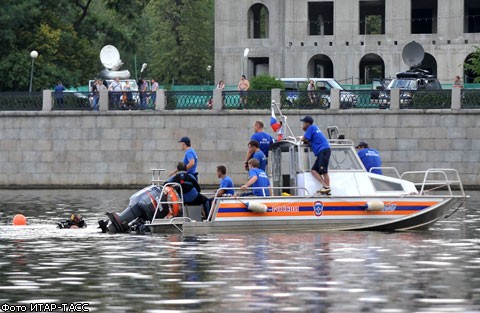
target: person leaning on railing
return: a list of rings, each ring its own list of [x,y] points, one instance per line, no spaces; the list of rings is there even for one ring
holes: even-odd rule
[[[453,87],[458,88],[463,88],[463,83],[461,77],[457,75],[455,78],[454,82],[453,83]]]
[[[240,187],[241,190],[246,190],[250,187],[257,187],[252,189],[252,192],[248,192],[240,194],[239,196],[247,196],[251,195],[258,196],[268,196],[273,195],[273,191],[271,187],[269,179],[267,175],[264,171],[259,168],[259,163],[257,159],[252,158],[248,161],[249,173],[249,180],[245,184]]]

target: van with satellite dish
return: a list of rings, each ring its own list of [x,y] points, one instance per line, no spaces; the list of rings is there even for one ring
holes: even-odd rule
[[[427,70],[421,69],[421,67],[424,57],[424,50],[422,46],[414,41],[413,41],[404,46],[402,53],[402,58],[405,64],[411,68],[408,71],[396,73],[396,78],[389,83],[386,89],[390,90],[395,88],[400,90],[400,104],[403,106],[411,106],[414,102],[414,94],[416,90],[441,90],[442,88],[440,83],[436,77],[430,74]],[[390,93],[386,91],[384,92],[380,92],[379,97],[379,101],[388,105],[390,104]]]
[[[424,70],[418,69],[414,70],[410,70],[405,72],[400,72],[396,74],[396,78],[391,81],[388,85],[386,89],[390,90],[394,88],[400,89],[400,104],[403,106],[411,106],[414,102],[414,95],[416,90],[441,90],[442,87],[438,79]],[[390,96],[388,92],[380,92],[379,97],[382,103],[390,104]]]
[[[315,85],[315,90],[319,93],[320,103],[329,108],[331,103],[330,92],[331,89],[340,89],[340,108],[349,108],[357,106],[357,96],[354,94],[345,90],[335,79],[331,78],[279,78],[285,85],[286,98],[287,104],[291,106],[299,97],[299,91],[306,91],[311,79]]]

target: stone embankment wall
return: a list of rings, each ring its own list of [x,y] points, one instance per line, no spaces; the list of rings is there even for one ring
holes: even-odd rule
[[[169,111],[45,112],[0,112],[0,188],[21,187],[95,187],[100,188],[137,187],[149,184],[151,177],[150,168],[173,169],[183,156],[178,140],[183,136],[189,136],[199,156],[200,183],[204,185],[217,185],[216,166],[224,163],[237,186],[248,179],[243,164],[248,141],[252,133],[252,123],[258,119],[263,120],[269,133],[274,135],[269,126],[270,110],[265,110],[247,111]],[[338,125],[346,137],[356,142],[360,140],[366,141],[381,152],[384,165],[396,167],[400,172],[438,167],[458,169],[465,185],[476,187],[480,186],[480,110],[401,110],[394,112],[386,110],[342,110],[334,112],[330,111],[296,111],[284,112],[294,133],[299,136],[303,134],[299,120],[305,114],[313,115],[316,124],[325,132],[327,126]]]

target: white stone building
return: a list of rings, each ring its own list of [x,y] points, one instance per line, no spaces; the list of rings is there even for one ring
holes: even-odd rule
[[[343,84],[369,83],[373,77],[393,77],[397,72],[409,69],[402,59],[402,48],[410,42],[415,41],[423,46],[426,55],[421,66],[438,77],[442,83],[451,83],[456,75],[462,76],[467,83],[473,79],[472,73],[464,71],[463,64],[480,43],[480,0],[216,0],[215,25],[215,81],[222,79],[228,84],[236,84],[243,73],[249,77],[264,73],[277,77],[333,77]],[[246,47],[249,51],[245,57]]]

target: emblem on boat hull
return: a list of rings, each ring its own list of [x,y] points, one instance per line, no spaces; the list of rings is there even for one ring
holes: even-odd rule
[[[323,203],[319,201],[316,201],[313,206],[314,212],[316,216],[321,216],[323,213]]]

